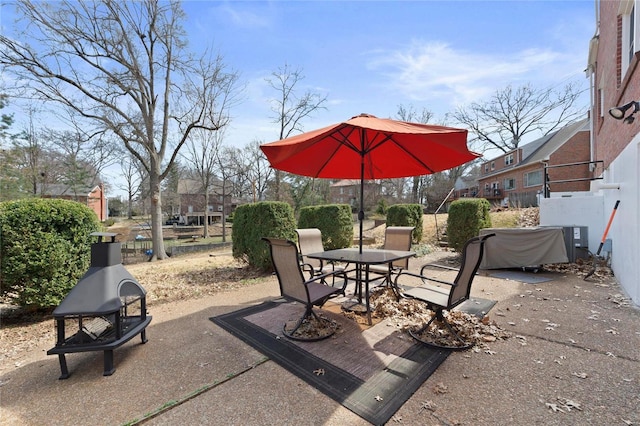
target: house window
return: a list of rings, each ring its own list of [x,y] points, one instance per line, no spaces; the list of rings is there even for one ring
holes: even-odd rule
[[[624,78],[637,49],[636,39],[638,35],[636,29],[636,24],[637,20],[636,16],[635,0],[628,0],[620,2],[619,13],[622,18],[622,44],[621,48],[622,52],[621,65],[621,80]]]
[[[486,174],[487,173],[489,172],[489,165],[487,162],[484,166],[484,170]]]
[[[515,179],[511,178],[506,178],[508,179],[504,179],[504,189],[507,190],[511,190],[515,189]]]
[[[603,89],[601,88],[599,89],[598,89],[599,109],[599,114],[602,119],[604,116],[605,107],[604,104],[604,96]]]
[[[491,163],[491,169],[492,171],[495,170],[495,163],[493,160]]]
[[[543,181],[543,177],[542,170],[532,171],[534,172],[525,173],[524,176],[524,187],[529,187],[533,186],[542,185]]]
[[[505,165],[507,166],[513,164],[514,160],[514,157],[513,153],[512,153],[505,156]]]
[[[485,184],[485,190],[487,193],[490,189],[490,186],[487,182],[487,184]]]

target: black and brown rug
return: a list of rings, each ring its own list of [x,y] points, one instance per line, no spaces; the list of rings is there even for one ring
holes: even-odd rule
[[[302,305],[279,299],[211,318],[212,321],[264,354],[292,373],[363,418],[376,425],[386,423],[394,414],[448,356],[448,351],[436,350],[417,343],[405,332],[399,329],[388,320],[383,320],[372,327],[364,330],[356,323],[342,315],[323,310],[323,314],[339,323],[338,331],[330,338],[316,342],[297,342],[282,336],[283,322],[299,318],[304,309]],[[471,299],[461,306],[461,310],[471,313],[488,312],[495,302],[483,299]]]

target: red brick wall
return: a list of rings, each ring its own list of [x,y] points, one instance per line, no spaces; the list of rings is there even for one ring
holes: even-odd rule
[[[106,211],[106,204],[103,191],[99,188],[97,188],[90,193],[88,198],[86,202],[88,207],[92,209],[97,215],[99,220],[102,221],[106,220],[107,216]]]
[[[204,201],[204,195],[200,194],[180,194],[180,214],[183,215],[189,213],[189,206],[191,206],[193,212],[205,212]],[[219,212],[220,201],[218,195],[210,195],[209,201],[209,205],[212,206],[214,212]],[[230,206],[231,198],[228,194],[226,197],[226,208],[225,215],[230,215],[232,207]]]
[[[605,169],[616,158],[640,130],[640,114],[636,114],[636,120],[630,124],[612,118],[608,113],[609,108],[621,105],[633,100],[640,100],[640,73],[638,76],[638,54],[632,59],[631,63],[624,76],[621,76],[621,56],[625,50],[621,48],[622,36],[622,21],[618,14],[620,1],[600,1],[601,23],[596,65],[595,86],[597,94],[599,89],[603,88],[604,117],[594,117],[594,130],[595,160],[603,160]],[[599,175],[602,171],[601,167],[595,175]],[[600,104],[600,99],[596,99],[596,105]],[[610,25],[613,21],[617,25]]]
[[[550,165],[566,164],[589,161],[590,151],[590,141],[589,132],[579,132],[551,155],[550,156]],[[591,177],[588,164],[582,165],[570,166],[564,167],[548,168],[549,181],[559,180],[576,179],[582,178],[585,179]],[[550,192],[556,192],[583,191],[588,191],[590,186],[590,181],[577,181],[579,182],[557,183],[550,184]]]

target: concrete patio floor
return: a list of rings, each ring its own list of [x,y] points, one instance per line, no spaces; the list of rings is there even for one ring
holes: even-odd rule
[[[44,345],[25,363],[0,376],[0,425],[35,425],[48,424],[99,425],[134,424],[143,419],[146,424],[264,425],[269,424],[324,425],[364,425],[368,423],[214,324],[208,318],[279,296],[276,279],[216,296],[149,308],[153,320],[147,331],[148,343],[142,346],[137,337],[114,352],[115,374],[102,377],[102,353],[71,354],[67,357],[71,378],[60,381],[58,359],[45,353],[54,342]],[[640,424],[640,310],[628,304],[614,280],[605,282],[585,281],[575,275],[541,272],[552,281],[532,284],[492,277],[484,270],[474,283],[472,295],[498,301],[488,316],[514,335],[509,339],[488,343],[488,348],[453,353],[395,414],[388,424],[425,425],[496,425],[519,424],[571,425],[592,424]],[[410,268],[420,267],[420,259],[411,259]]]

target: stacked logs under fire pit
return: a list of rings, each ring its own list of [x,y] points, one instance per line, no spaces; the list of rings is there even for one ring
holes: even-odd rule
[[[65,379],[69,377],[65,354],[70,353],[93,351],[104,351],[104,376],[110,376],[115,370],[113,363],[113,350],[124,344],[139,333],[144,344],[147,340],[145,329],[153,318],[146,313],[146,291],[123,266],[121,262],[121,244],[115,242],[116,233],[93,233],[99,240],[91,246],[91,267],[73,288],[53,313],[57,331],[57,341],[55,347],[47,351],[48,355],[58,354],[61,371],[60,379]],[[108,238],[112,241],[102,241]]]

